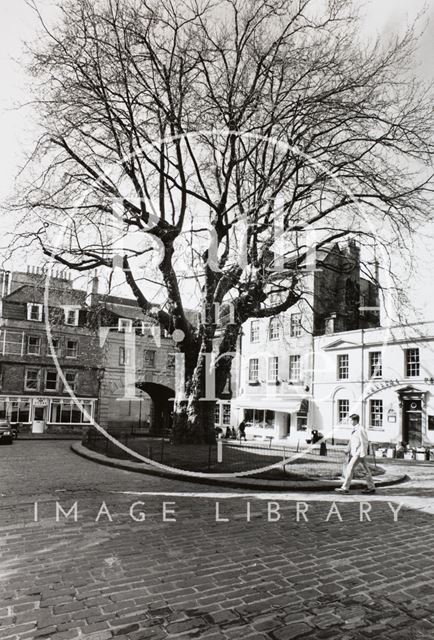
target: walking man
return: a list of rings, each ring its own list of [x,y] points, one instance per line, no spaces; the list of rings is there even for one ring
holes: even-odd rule
[[[348,445],[347,451],[349,460],[344,473],[344,481],[342,487],[335,489],[336,493],[348,493],[355,470],[360,463],[363,466],[366,473],[366,479],[367,487],[362,493],[369,494],[375,493],[375,485],[368,465],[366,461],[366,457],[368,453],[368,436],[365,428],[360,423],[359,415],[353,413],[350,417],[352,422],[353,428]]]

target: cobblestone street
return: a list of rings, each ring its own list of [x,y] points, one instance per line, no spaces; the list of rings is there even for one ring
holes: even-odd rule
[[[288,640],[295,638],[358,640],[365,638],[410,639],[434,637],[434,569],[430,557],[434,542],[433,516],[428,511],[434,495],[431,467],[415,467],[414,482],[382,490],[369,502],[358,495],[336,497],[331,494],[268,495],[211,488],[99,466],[72,453],[69,442],[19,442],[1,448],[1,639],[30,638],[117,640],[200,638],[208,640]],[[417,499],[421,488],[425,501]],[[76,502],[76,522],[73,509],[66,515]]]

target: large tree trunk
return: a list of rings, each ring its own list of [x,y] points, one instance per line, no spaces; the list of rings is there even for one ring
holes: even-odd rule
[[[186,400],[179,403],[174,412],[173,436],[175,443],[180,443],[199,444],[215,442],[214,421],[214,401],[202,401],[199,394],[191,394]]]
[[[185,354],[185,397],[175,402],[173,436],[176,443],[209,443],[215,441],[214,414],[215,401],[205,400],[205,378],[206,354],[211,352],[210,346],[211,342],[204,335],[197,353],[197,358],[193,358],[191,352]]]
[[[201,346],[197,353],[197,357],[194,363],[191,353],[186,355],[186,385],[186,396],[184,400],[175,403],[174,416],[174,441],[181,443],[207,443],[215,441],[215,400],[206,400],[205,380],[206,376],[206,355],[212,353],[212,337],[204,335]],[[215,368],[215,392],[217,399],[223,391],[231,371],[232,355],[218,358]],[[227,326],[220,341],[218,354],[234,354],[240,329],[239,325],[232,324]]]

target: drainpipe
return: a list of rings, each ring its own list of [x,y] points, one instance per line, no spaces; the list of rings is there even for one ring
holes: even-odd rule
[[[312,331],[311,344],[311,370],[310,389],[312,401],[312,406],[314,403],[314,394],[315,372],[315,344],[314,339],[315,341],[314,331]],[[314,426],[311,423],[310,427]]]

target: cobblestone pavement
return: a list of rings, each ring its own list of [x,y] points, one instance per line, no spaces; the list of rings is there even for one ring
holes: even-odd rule
[[[331,494],[269,495],[227,491],[220,493],[213,487],[136,474],[97,465],[72,453],[67,442],[20,442],[0,448],[0,528],[0,639],[38,638],[104,640],[178,639],[197,638],[208,640],[289,640],[296,638],[355,640],[370,638],[405,640],[434,637],[434,568],[431,555],[434,542],[433,516],[419,507],[407,508],[417,497],[417,488],[424,492],[424,505],[434,501],[434,467],[417,467],[412,483],[386,489],[369,502],[359,495],[335,497]],[[77,503],[77,518],[63,516]],[[56,523],[56,501],[59,518]]]

